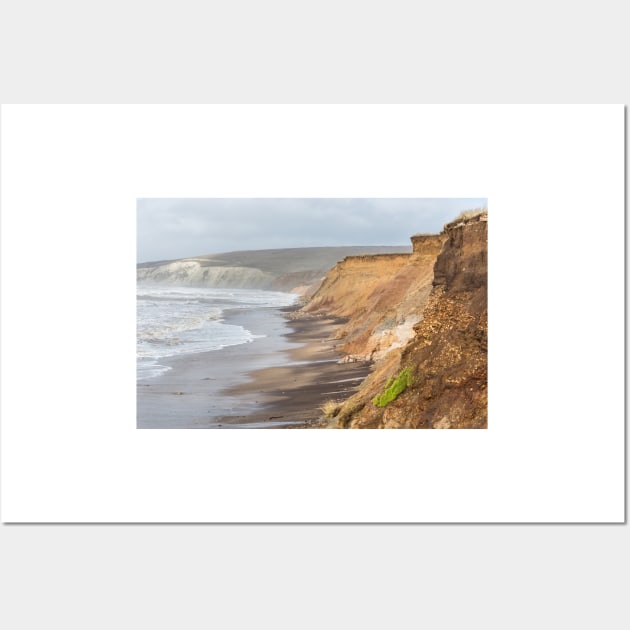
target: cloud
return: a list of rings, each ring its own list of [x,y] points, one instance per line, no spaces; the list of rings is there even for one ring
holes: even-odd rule
[[[456,216],[460,211],[486,205],[488,200],[479,198],[458,199],[326,199],[322,198],[300,199],[235,199],[139,199],[137,205],[137,258],[139,262],[180,258],[191,256],[240,250],[292,247],[347,245],[407,245],[411,234],[419,232],[439,232],[444,224]]]

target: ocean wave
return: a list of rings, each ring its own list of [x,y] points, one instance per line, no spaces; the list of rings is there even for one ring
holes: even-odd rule
[[[287,306],[294,303],[296,296],[284,293],[258,290],[191,288],[154,287],[140,286],[137,295],[137,337],[138,379],[150,378],[164,372],[166,368],[156,362],[166,357],[212,351],[235,345],[250,343],[259,337],[240,325],[226,324],[223,319],[225,309],[255,309]]]

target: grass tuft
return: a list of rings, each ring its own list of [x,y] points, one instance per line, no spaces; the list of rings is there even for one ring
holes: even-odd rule
[[[412,384],[412,373],[411,368],[405,368],[399,373],[397,377],[391,377],[386,384],[384,392],[373,399],[373,404],[378,407],[384,407],[394,400]]]
[[[477,208],[475,209],[462,211],[456,218],[445,225],[443,228],[456,227],[460,224],[466,223],[471,220],[477,217],[481,217],[483,215],[487,216],[487,208]]]
[[[326,418],[331,419],[335,417],[339,412],[342,405],[336,401],[332,400],[329,400],[320,408]]]
[[[365,403],[351,400],[340,406],[340,411],[336,419],[338,427],[343,428],[347,427],[355,414],[361,411],[365,405]]]

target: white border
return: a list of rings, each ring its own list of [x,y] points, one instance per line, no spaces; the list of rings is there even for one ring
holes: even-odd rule
[[[7,106],[2,109],[2,512],[3,522],[269,522],[619,522],[623,521],[623,233],[623,107],[613,106]],[[136,197],[427,197],[488,196],[490,207],[490,429],[486,431],[389,432],[297,431],[135,431],[134,334],[135,198]]]

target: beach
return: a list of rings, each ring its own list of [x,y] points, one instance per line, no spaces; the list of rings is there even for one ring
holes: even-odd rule
[[[320,407],[329,400],[343,400],[353,393],[369,371],[369,366],[362,363],[338,363],[341,356],[337,351],[334,335],[343,320],[331,318],[288,319],[287,315],[296,307],[225,311],[225,323],[243,326],[256,337],[253,341],[216,350],[165,358],[161,361],[171,369],[160,375],[137,383],[137,427],[144,429],[310,428],[323,426]]]

